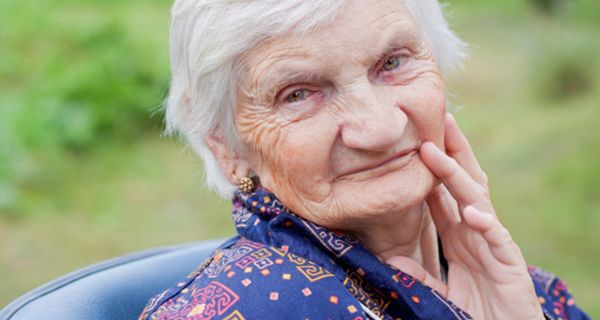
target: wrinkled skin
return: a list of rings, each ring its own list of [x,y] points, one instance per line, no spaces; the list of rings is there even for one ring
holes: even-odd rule
[[[235,121],[245,150],[241,155],[229,150],[218,136],[206,140],[228,177],[245,176],[250,168],[259,175],[264,186],[275,192],[279,199],[299,215],[318,224],[354,235],[383,260],[408,272],[439,291],[477,319],[542,319],[541,310],[519,249],[496,217],[487,192],[487,181],[465,138],[452,118],[446,114],[444,82],[435,60],[421,36],[409,12],[399,1],[379,1],[349,0],[346,10],[331,23],[300,37],[293,34],[284,35],[261,43],[241,58],[244,76],[238,85],[238,103]],[[447,283],[442,282],[437,254],[436,231],[440,234],[450,267]]]

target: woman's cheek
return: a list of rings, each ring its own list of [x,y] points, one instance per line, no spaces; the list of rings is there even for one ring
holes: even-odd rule
[[[444,121],[446,109],[446,98],[443,81],[437,77],[427,77],[416,82],[410,88],[411,94],[406,96],[405,103],[402,107],[417,128],[421,142],[432,141],[437,144],[443,143],[443,139]]]
[[[316,169],[315,164],[317,163],[314,163],[318,156],[317,152],[321,151],[314,145],[318,143],[318,140],[312,142],[302,135],[296,137],[292,136],[288,136],[289,139],[281,140],[286,142],[279,147],[282,155],[282,165],[288,168],[285,169],[291,173],[302,173],[307,172],[307,169],[311,168]]]
[[[245,136],[244,142],[248,144],[260,154],[262,158],[268,158],[273,155],[275,149],[276,149],[282,138],[282,132],[285,124],[272,115],[259,119],[255,119],[249,127],[248,130],[244,130]]]
[[[430,140],[439,145],[443,147],[444,135],[444,130],[445,114],[447,109],[446,106],[446,97],[445,92],[437,87],[433,87],[429,96],[430,101],[428,101],[428,105],[430,106],[431,110],[430,109],[431,114],[428,126],[431,126],[431,135]]]
[[[331,126],[322,125],[318,118],[313,121],[308,121],[295,123],[285,128],[285,138],[281,140],[280,150],[284,158],[284,165],[291,176],[294,176],[295,184],[301,184],[321,178],[326,175],[329,164],[328,158],[331,153],[330,143],[330,139],[327,138],[334,133],[329,132]]]

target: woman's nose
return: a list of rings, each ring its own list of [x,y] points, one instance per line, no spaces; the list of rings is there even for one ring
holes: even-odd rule
[[[407,122],[407,116],[395,102],[385,99],[386,101],[379,101],[375,95],[372,89],[367,86],[363,86],[360,90],[352,93],[343,109],[343,122],[341,128],[341,138],[344,144],[349,148],[380,152],[389,150],[398,144],[404,134]]]

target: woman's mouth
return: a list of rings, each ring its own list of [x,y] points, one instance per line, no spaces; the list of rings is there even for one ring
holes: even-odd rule
[[[339,176],[336,180],[364,180],[378,177],[397,170],[407,165],[418,152],[418,148],[414,148],[406,150],[397,153],[391,157],[378,162],[371,163],[351,169]]]

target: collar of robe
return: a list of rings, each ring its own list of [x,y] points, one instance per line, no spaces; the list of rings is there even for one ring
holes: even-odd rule
[[[331,290],[348,290],[361,304],[365,306],[376,316],[382,319],[471,319],[470,315],[445,298],[438,292],[398,269],[386,264],[355,239],[345,234],[319,226],[296,215],[278,200],[273,192],[259,186],[254,192],[248,193],[236,192],[233,201],[232,217],[238,233],[242,237],[277,248],[286,248],[290,252],[313,262],[336,276],[343,286]]]

